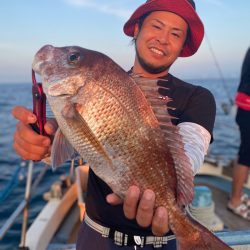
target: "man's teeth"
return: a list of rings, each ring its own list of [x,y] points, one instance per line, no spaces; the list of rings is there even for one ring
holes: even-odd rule
[[[150,50],[155,53],[159,55],[163,55],[163,52],[155,48],[151,48]]]

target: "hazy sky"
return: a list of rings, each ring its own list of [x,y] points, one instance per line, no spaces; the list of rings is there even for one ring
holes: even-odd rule
[[[55,46],[78,45],[87,48],[103,52],[112,58],[126,70],[130,68],[134,60],[134,47],[129,43],[131,39],[125,36],[122,30],[124,23],[136,8],[145,1],[141,0],[45,0],[38,1],[31,0],[10,0],[1,2],[0,7],[0,83],[15,82],[29,82],[31,78],[31,64],[35,53],[45,44],[51,44]],[[196,78],[219,77],[218,69],[209,46],[209,41],[225,78],[230,77],[239,77],[243,58],[250,43],[250,0],[196,0],[197,10],[204,23],[208,40],[205,38],[201,47],[197,54],[190,58],[179,59],[170,71],[177,76],[183,78]]]

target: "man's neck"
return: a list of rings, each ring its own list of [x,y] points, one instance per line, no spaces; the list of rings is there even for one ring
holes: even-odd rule
[[[160,73],[156,73],[156,74],[148,72],[144,69],[141,66],[137,60],[135,60],[134,67],[133,65],[132,72],[135,74],[137,74],[147,78],[160,78],[166,76],[168,74],[168,70],[166,70]]]

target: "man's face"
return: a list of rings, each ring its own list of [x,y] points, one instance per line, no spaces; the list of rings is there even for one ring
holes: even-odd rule
[[[138,23],[135,28],[134,37],[136,40],[136,63],[140,65],[140,68],[145,71],[152,74],[157,74],[162,72],[166,72],[172,64],[177,58],[181,52],[184,45],[186,39],[188,26],[184,19],[173,13],[164,11],[156,11],[148,15],[143,22],[142,26],[140,30],[139,29]]]

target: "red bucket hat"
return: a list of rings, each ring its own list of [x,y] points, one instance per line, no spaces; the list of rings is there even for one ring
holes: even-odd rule
[[[190,31],[188,39],[180,55],[182,57],[187,57],[195,54],[199,47],[203,39],[204,35],[204,27],[202,22],[196,12],[193,6],[186,0],[147,0],[146,3],[137,8],[130,18],[125,24],[123,29],[125,34],[129,36],[133,37],[134,35],[135,24],[137,23],[139,18],[148,13],[155,11],[168,11],[176,14],[183,18],[187,22]]]

